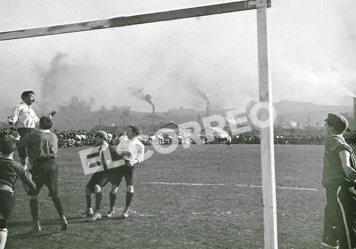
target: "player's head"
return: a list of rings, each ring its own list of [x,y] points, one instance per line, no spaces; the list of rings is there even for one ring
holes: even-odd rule
[[[348,123],[347,119],[343,116],[339,114],[333,113],[328,113],[328,115],[327,119],[325,119],[327,126],[327,127],[331,128],[332,133],[338,135],[338,134],[342,134],[348,127]]]
[[[16,142],[14,138],[10,136],[7,135],[0,139],[0,152],[4,154],[5,155],[10,155],[14,150],[15,152],[16,146]]]
[[[96,145],[102,145],[104,142],[105,140],[107,143],[108,139],[108,135],[107,132],[103,131],[98,131],[94,134],[95,144]]]
[[[133,125],[130,125],[128,130],[127,131],[127,137],[130,139],[141,134],[141,128],[137,126]]]
[[[27,90],[29,91],[25,91],[21,94],[21,98],[27,105],[31,105],[33,104],[35,100],[34,95],[35,95],[33,91],[31,90]]]
[[[39,121],[39,125],[40,129],[42,129],[46,130],[51,128],[53,124],[52,119],[46,116],[42,116],[44,117],[41,117]]]

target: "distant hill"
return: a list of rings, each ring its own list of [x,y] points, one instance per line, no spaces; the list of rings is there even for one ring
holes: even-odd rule
[[[353,120],[353,105],[347,106],[339,106],[323,105],[319,105],[309,102],[301,102],[295,101],[283,100],[277,103],[274,103],[274,106],[280,117],[282,124],[290,121],[294,121],[299,122],[302,124],[308,124],[309,121],[311,126],[315,126],[320,127],[324,125],[324,121],[327,115],[327,113],[331,112],[340,113]]]
[[[135,124],[139,125],[148,131],[153,131],[162,126],[172,121],[177,124],[194,121],[201,123],[202,118],[206,117],[206,111],[196,111],[192,108],[186,109],[182,107],[178,109],[170,109],[166,112],[160,112],[152,113],[133,111],[128,107],[122,110],[118,108],[109,109],[103,108],[99,110],[92,111],[90,106],[77,101],[73,101],[67,106],[59,108],[56,116],[55,116],[53,129],[61,131],[70,130],[90,130],[96,126],[104,126],[111,127],[120,131],[129,124]],[[328,112],[332,112],[341,113],[349,117],[350,124],[353,124],[353,106],[341,106],[319,105],[309,102],[304,102],[283,100],[273,104],[278,114],[277,122],[285,124],[291,121],[298,122],[303,125],[308,123],[312,127],[323,127],[325,118]],[[232,109],[210,110],[209,115],[220,115],[226,117],[226,112]],[[5,122],[8,111],[1,116],[1,121]],[[49,111],[37,110],[38,116],[42,113],[49,113]],[[253,100],[246,105],[247,110],[249,104],[253,104]]]
[[[348,106],[338,106],[324,105],[320,105],[309,102],[290,101],[288,100],[282,100],[279,102],[274,104],[275,109],[282,114],[300,113],[305,112],[305,113],[312,112],[332,112],[343,113],[348,112],[353,113],[353,107],[352,105]]]

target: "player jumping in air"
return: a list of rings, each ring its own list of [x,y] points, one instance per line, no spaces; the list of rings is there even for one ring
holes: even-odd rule
[[[27,91],[24,91],[21,95],[22,102],[15,107],[12,113],[7,120],[9,125],[13,125],[16,127],[21,139],[34,132],[37,124],[38,126],[39,119],[36,114],[32,107],[35,101],[35,93],[31,90]],[[27,169],[28,165],[28,157],[26,148],[18,148],[19,155],[21,164]],[[51,119],[57,113],[53,110],[49,116]]]

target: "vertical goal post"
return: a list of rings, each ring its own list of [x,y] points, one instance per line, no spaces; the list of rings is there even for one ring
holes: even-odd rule
[[[268,111],[261,114],[263,119],[268,119],[269,126],[261,129],[261,159],[263,198],[264,232],[264,249],[278,249],[276,203],[275,171],[273,132],[273,109],[271,95],[272,97],[272,90],[269,72],[268,57],[267,15],[267,8],[271,7],[271,0],[248,0],[242,1],[225,3],[196,7],[144,14],[130,16],[118,17],[86,22],[67,24],[38,28],[0,32],[0,41],[19,39],[42,36],[62,34],[120,27],[150,23],[175,20],[196,17],[221,14],[257,9],[258,66],[259,78],[259,98],[260,102],[268,103]]]

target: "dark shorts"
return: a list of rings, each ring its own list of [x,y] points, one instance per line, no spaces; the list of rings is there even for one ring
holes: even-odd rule
[[[130,167],[125,165],[123,166],[122,166],[109,170],[109,180],[111,183],[112,184],[116,186],[119,186],[121,182],[123,177],[125,178],[126,186],[130,185],[133,186],[134,180],[134,167],[136,166]]]
[[[86,188],[90,190],[90,192],[94,193],[95,187],[95,185],[99,185],[101,188],[105,186],[109,181],[109,179],[108,175],[106,171],[99,171],[101,172],[94,173],[90,179],[86,186]]]
[[[32,179],[36,184],[36,188],[34,192],[29,194],[32,195],[38,195],[38,194],[43,186],[44,185],[46,185],[49,191],[49,196],[52,197],[58,194],[58,168],[56,163],[55,158],[48,158],[50,159],[35,160],[33,166],[30,171],[32,175]]]
[[[8,224],[8,221],[9,217],[15,206],[15,200],[14,193],[8,191],[2,190],[0,190],[0,229],[2,229],[7,228]]]
[[[35,132],[35,129],[33,128],[17,128],[17,130],[20,136],[20,140],[21,139],[29,135],[30,134]],[[18,148],[18,151],[19,157],[26,157],[28,156],[27,149],[28,148]]]

